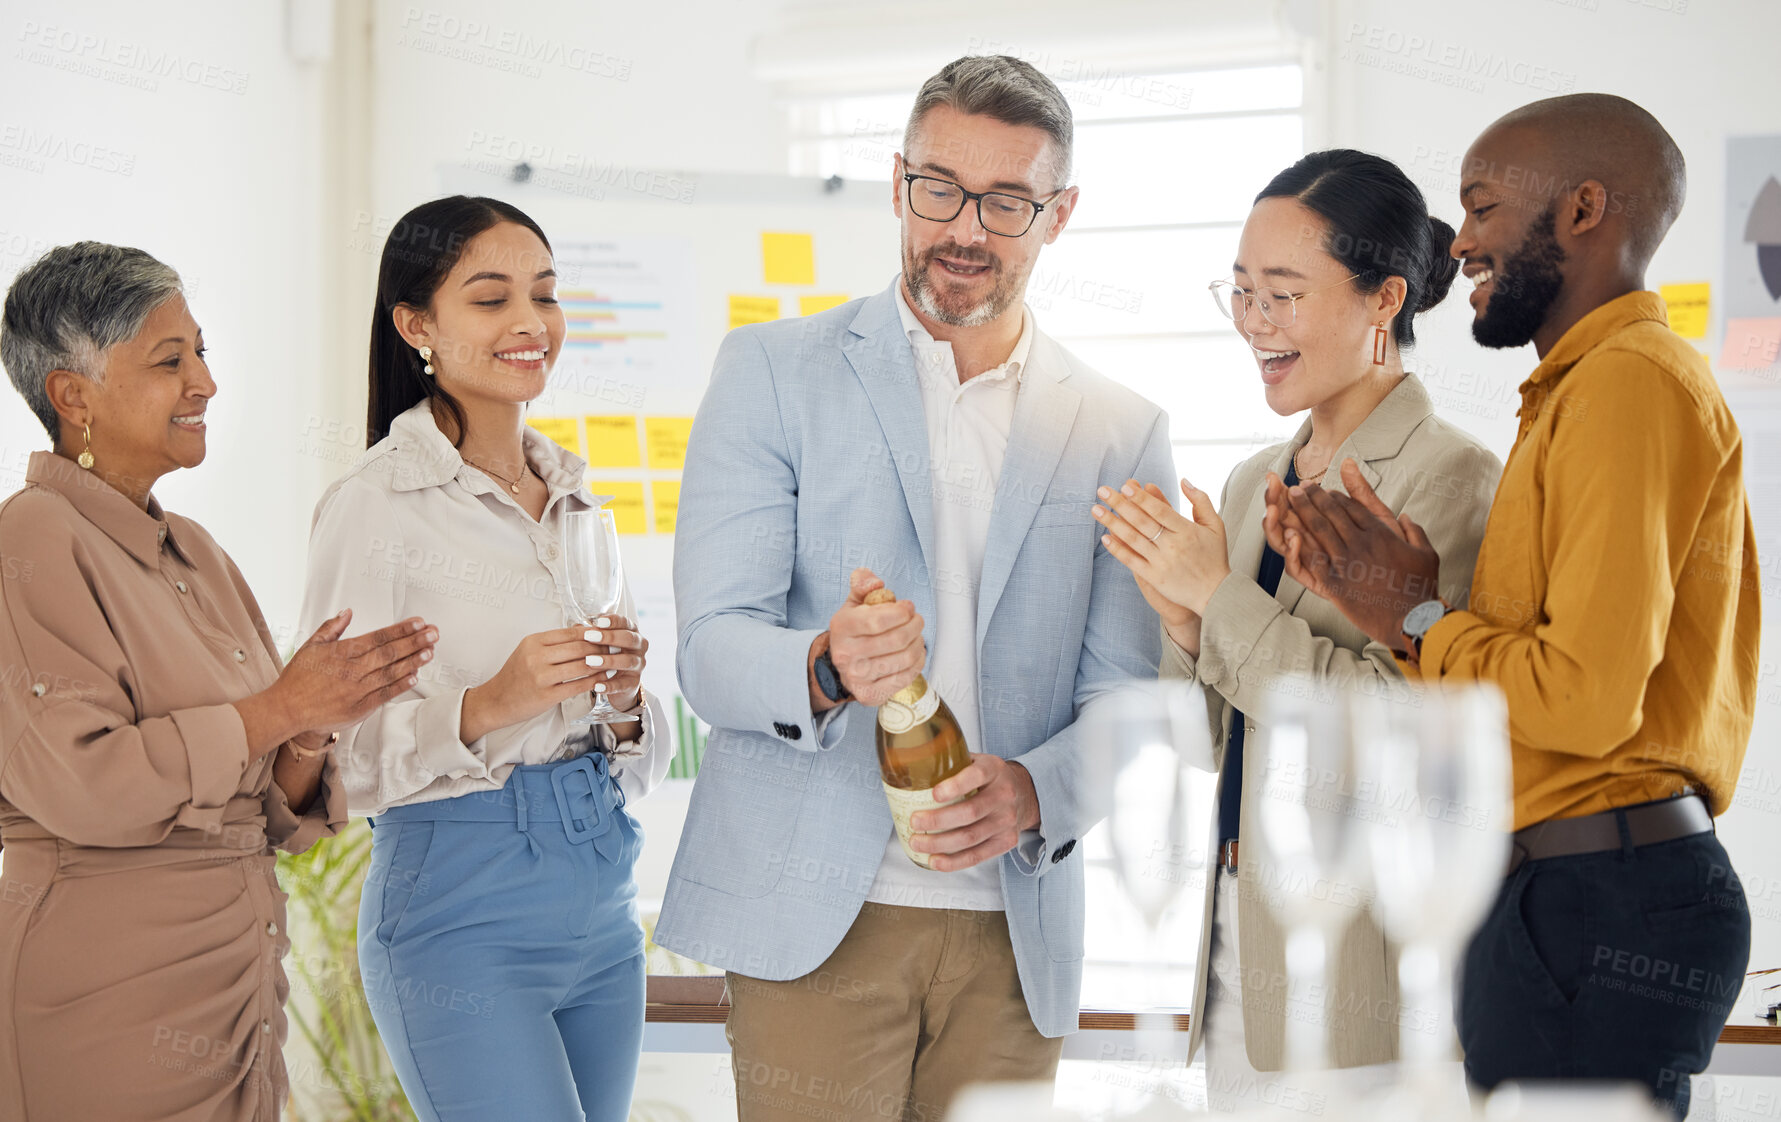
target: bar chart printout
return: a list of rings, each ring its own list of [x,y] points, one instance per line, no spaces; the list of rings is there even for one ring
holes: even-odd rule
[[[614,405],[640,411],[689,394],[695,402],[707,374],[695,366],[693,257],[690,244],[677,238],[641,238],[563,243],[556,246],[557,295],[567,323],[564,347],[554,368],[546,396],[533,409],[566,414],[619,412]]]

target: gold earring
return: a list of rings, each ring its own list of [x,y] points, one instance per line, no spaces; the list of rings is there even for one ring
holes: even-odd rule
[[[435,375],[435,369],[432,363],[433,352],[431,347],[424,345],[418,349],[424,364],[424,373],[429,376]]]
[[[1372,361],[1373,365],[1382,366],[1386,363],[1387,344],[1389,337],[1385,324],[1377,324],[1374,328]]]
[[[91,470],[95,462],[91,449],[90,424],[83,424],[85,447],[77,458],[77,463],[82,469]]]

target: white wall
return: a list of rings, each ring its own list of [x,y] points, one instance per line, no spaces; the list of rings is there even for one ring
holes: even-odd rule
[[[1488,123],[1515,106],[1563,92],[1607,92],[1634,99],[1664,123],[1683,150],[1690,174],[1687,205],[1653,261],[1650,283],[1720,279],[1726,136],[1781,131],[1781,105],[1773,95],[1774,65],[1769,47],[1781,33],[1781,6],[1760,1],[1709,4],[1688,0],[1583,0],[1585,7],[1561,0],[1512,0],[1489,9],[1401,0],[1337,0],[1329,5],[1332,109],[1328,142],[1376,151],[1400,163],[1423,188],[1435,212],[1457,226],[1463,212],[1457,198],[1459,161],[1470,142]],[[1514,436],[1515,387],[1536,362],[1531,347],[1519,352],[1484,351],[1469,340],[1470,309],[1457,298],[1435,312],[1422,349],[1433,390],[1455,405],[1455,418],[1476,417],[1475,430],[1504,449]],[[1482,395],[1469,390],[1466,375],[1490,388]],[[1711,340],[1721,324],[1715,307]]]
[[[543,166],[575,159],[626,169],[780,173],[787,136],[767,73],[789,82],[836,65],[798,52],[861,40],[914,69],[989,42],[1024,45],[1125,36],[1154,56],[1191,49],[1213,29],[1241,48],[1244,32],[1203,21],[1229,5],[1030,3],[959,16],[956,4],[692,0],[650,5],[566,0],[341,0],[341,40],[363,47],[369,69],[294,63],[285,47],[284,5],[213,0],[0,0],[0,282],[50,245],[88,237],[144,246],[186,275],[221,390],[211,415],[209,462],[162,485],[163,501],[205,523],[239,561],[275,625],[295,620],[312,501],[352,456],[352,442],[325,433],[362,423],[364,322],[382,234],[392,218],[438,191],[440,165],[520,154]],[[1719,280],[1725,136],[1781,130],[1774,75],[1781,6],[1762,0],[1505,0],[1486,6],[1407,0],[1295,0],[1272,8],[1306,27],[1327,20],[1330,66],[1306,85],[1318,143],[1364,147],[1397,159],[1424,185],[1437,212],[1457,221],[1456,162],[1473,135],[1510,107],[1563,90],[1607,90],[1635,98],[1668,124],[1690,162],[1690,201],[1651,271],[1651,282]],[[1515,388],[1534,363],[1532,352],[1486,352],[1471,343],[1463,298],[1432,314],[1415,362],[1448,415],[1505,451],[1514,432]],[[1781,965],[1781,852],[1774,844],[1778,695],[1772,675],[1745,776],[1756,778],[1720,827],[1739,867],[1759,891],[1753,965]],[[0,492],[15,486],[26,452],[46,445],[40,429],[16,398],[0,396]],[[148,90],[126,83],[144,74],[117,59],[146,52],[198,64],[198,81],[162,74]],[[1440,62],[1460,50],[1501,62],[1481,79]],[[1781,495],[1753,494],[1759,524],[1781,524]],[[511,45],[523,37],[546,41],[544,61],[515,61]],[[363,143],[342,154],[337,139],[363,123]],[[856,29],[901,18],[875,39]]]
[[[1436,213],[1458,225],[1458,159],[1481,128],[1519,104],[1562,92],[1601,91],[1633,98],[1665,124],[1684,152],[1689,176],[1687,204],[1653,261],[1648,284],[1711,280],[1717,290],[1722,273],[1726,136],[1781,132],[1773,47],[1781,38],[1781,5],[1763,2],[1705,4],[1683,0],[1595,0],[1586,8],[1548,0],[1518,0],[1488,8],[1401,0],[1341,0],[1331,9],[1333,101],[1330,142],[1373,150],[1400,162],[1423,186]],[[1775,783],[1781,768],[1781,696],[1773,667],[1781,642],[1775,608],[1781,589],[1773,563],[1765,568],[1768,620],[1757,726],[1748,751],[1743,784],[1730,812],[1719,821],[1720,834],[1749,889],[1754,920],[1751,968],[1781,966],[1781,848],[1774,843],[1781,816]],[[1505,452],[1515,433],[1516,386],[1537,361],[1531,347],[1512,352],[1483,350],[1468,336],[1471,314],[1460,293],[1432,314],[1416,363],[1449,416]],[[1466,75],[1436,62],[1461,50],[1502,60],[1475,89],[1452,85]],[[1753,485],[1751,499],[1759,534],[1771,544],[1781,520],[1781,493]],[[1721,375],[1731,389],[1751,384],[1781,403],[1775,383]],[[1716,345],[1723,320],[1716,306],[1703,350]],[[1638,434],[1628,434],[1625,454],[1638,455]],[[1734,1019],[1746,1020],[1749,1001],[1740,1004]]]
[[[614,163],[625,169],[685,169],[784,174],[786,132],[767,88],[750,73],[749,47],[756,29],[781,6],[773,0],[738,3],[710,0],[669,6],[552,0],[425,2],[378,0],[373,5],[375,203],[378,215],[393,218],[439,192],[438,165],[478,160],[508,163],[520,157],[539,167],[575,161]]]
[[[1781,39],[1781,6],[1761,1],[1707,4],[1688,0],[1517,0],[1488,7],[1398,0],[1339,0],[1330,6],[1332,110],[1329,141],[1379,152],[1401,163],[1422,186],[1436,212],[1458,225],[1458,160],[1480,129],[1514,106],[1561,92],[1605,91],[1635,99],[1663,122],[1682,148],[1690,173],[1687,205],[1653,261],[1648,284],[1711,281],[1717,290],[1722,274],[1726,136],[1781,132],[1772,45]],[[1781,816],[1776,777],[1781,776],[1781,697],[1773,665],[1781,643],[1774,605],[1781,589],[1769,565],[1763,590],[1769,606],[1757,722],[1734,807],[1719,821],[1719,833],[1747,887],[1753,916],[1751,968],[1781,966],[1781,848],[1774,843]],[[1448,415],[1505,452],[1514,435],[1519,381],[1537,363],[1531,347],[1512,352],[1487,351],[1472,344],[1463,290],[1429,317],[1416,367]],[[1771,1080],[1722,1077],[1698,1082],[1692,1117],[1767,1117],[1774,1103]],[[1762,528],[1781,525],[1781,496],[1771,487],[1751,487],[1753,514],[1765,545],[1781,540]],[[1444,62],[1462,51],[1495,59],[1482,78]],[[1755,384],[1770,401],[1781,399],[1774,382],[1722,375],[1729,389]],[[1716,348],[1723,320],[1716,305],[1703,349]],[[1751,1023],[1749,989],[1732,1014],[1734,1023]],[[1627,434],[1626,455],[1638,455],[1638,434]],[[1748,432],[1757,419],[1753,409],[1742,419]]]
[[[1037,5],[949,23],[928,6],[830,5],[826,8],[769,1],[680,5],[671,24],[642,9],[590,7],[575,0],[533,0],[515,5],[482,5],[495,35],[507,29],[545,30],[572,45],[602,47],[632,63],[625,81],[549,70],[534,78],[502,74],[494,53],[475,60],[443,57],[446,27],[426,38],[426,14],[392,1],[381,4],[375,42],[378,96],[375,195],[380,214],[394,215],[435,190],[434,166],[479,158],[508,159],[532,144],[543,161],[589,158],[640,168],[777,172],[786,137],[767,76],[781,80],[780,91],[848,67],[916,70],[989,41],[1070,59],[1070,44],[1129,58],[1189,50],[1208,7]],[[1556,93],[1601,90],[1637,99],[1669,127],[1689,160],[1690,201],[1652,266],[1650,283],[1719,279],[1725,136],[1781,131],[1781,106],[1773,96],[1773,47],[1781,38],[1781,7],[1761,0],[1707,4],[1685,0],[1508,0],[1490,7],[1410,0],[1333,0],[1273,6],[1281,22],[1327,36],[1326,68],[1306,80],[1310,143],[1371,149],[1397,160],[1422,185],[1434,211],[1458,226],[1458,159],[1481,128],[1512,107]],[[1463,280],[1451,300],[1428,317],[1411,366],[1427,380],[1444,414],[1506,453],[1515,433],[1518,385],[1537,362],[1531,350],[1489,352],[1472,343]],[[1745,775],[1754,779],[1720,829],[1751,889],[1756,917],[1752,966],[1781,965],[1781,852],[1772,842],[1780,800],[1766,792],[1781,772],[1773,747],[1781,721],[1781,694],[1770,675]],[[1781,524],[1781,495],[1752,496],[1759,523]],[[1144,26],[1124,48],[1108,42],[1108,26]],[[1705,348],[1721,328],[1716,310]],[[468,15],[468,4],[438,15]]]
[[[785,133],[766,74],[836,73],[836,44],[885,69],[988,41],[1035,49],[1076,36],[1105,45],[1108,24],[1146,18],[1145,44],[1124,53],[1187,42],[1210,7],[1123,5],[1119,19],[1061,3],[1042,21],[1029,5],[1018,28],[1003,14],[945,24],[928,9],[847,4],[816,7],[769,0],[678,5],[672,21],[650,8],[559,0],[429,6],[381,0],[373,32],[377,101],[373,190],[379,215],[392,217],[437,190],[437,166],[481,159],[503,162],[531,150],[535,165],[581,158],[639,168],[775,172],[783,169]],[[1518,104],[1559,93],[1598,90],[1631,96],[1664,121],[1684,150],[1690,173],[1689,202],[1652,265],[1650,283],[1719,279],[1725,136],[1781,130],[1781,107],[1773,96],[1773,45],[1781,39],[1781,6],[1757,0],[1712,5],[1684,0],[1508,0],[1490,9],[1413,0],[1336,0],[1278,8],[1299,31],[1323,29],[1328,71],[1306,81],[1314,144],[1361,147],[1394,158],[1422,185],[1434,211],[1458,226],[1457,163],[1470,141],[1486,124]],[[1411,365],[1428,383],[1444,413],[1506,453],[1514,435],[1519,383],[1537,362],[1531,349],[1489,352],[1471,342],[1463,279],[1450,300],[1427,317]],[[1722,824],[1740,866],[1773,895],[1771,913],[1759,920],[1754,961],[1781,965],[1781,852],[1759,840],[1775,823],[1772,811],[1742,804]],[[510,73],[504,35],[551,39],[568,58],[577,50],[605,52],[604,77],[545,63],[537,76]],[[1771,689],[1749,760],[1771,768],[1778,718]],[[1759,523],[1781,521],[1781,495],[1754,495]]]
[[[208,417],[209,458],[197,471],[175,473],[156,490],[165,505],[204,523],[237,559],[274,624],[296,617],[309,510],[326,474],[314,459],[295,455],[302,420],[319,413],[324,380],[318,319],[324,281],[318,269],[320,70],[292,62],[284,47],[282,6],[210,0],[156,5],[110,0],[72,4],[7,0],[0,7],[0,200],[0,283],[52,245],[88,238],[140,246],[179,269],[208,345],[218,393]],[[47,434],[9,390],[0,406],[0,492],[16,487],[29,451],[48,447]]]

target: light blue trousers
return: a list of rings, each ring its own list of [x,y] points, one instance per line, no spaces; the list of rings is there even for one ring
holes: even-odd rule
[[[518,767],[502,790],[392,809],[374,821],[373,854],[361,901],[358,942],[362,978],[371,1012],[407,1097],[422,1122],[572,1121],[623,1122],[629,1113],[642,1039],[645,971],[633,869],[642,835],[598,752],[565,764]]]

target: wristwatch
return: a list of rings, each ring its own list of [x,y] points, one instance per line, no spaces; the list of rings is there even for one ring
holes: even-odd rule
[[[1423,638],[1430,628],[1453,609],[1442,600],[1436,599],[1419,603],[1406,614],[1402,627],[1402,633],[1420,659]]]
[[[850,700],[853,696],[843,683],[840,675],[830,655],[825,635],[824,651],[815,658],[813,671],[816,682],[823,695],[831,701],[838,702]]]

